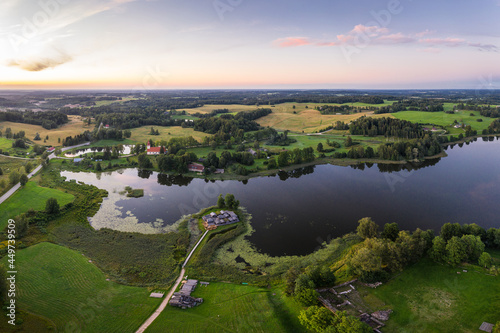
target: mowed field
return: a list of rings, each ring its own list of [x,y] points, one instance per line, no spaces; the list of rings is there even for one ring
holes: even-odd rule
[[[203,114],[212,112],[213,110],[222,109],[227,109],[231,112],[235,112],[250,111],[255,110],[259,108],[267,108],[268,106],[245,105],[233,104],[230,104],[226,105],[205,105],[201,107],[197,108],[179,109],[177,110],[180,111],[186,111],[187,114],[199,113]]]
[[[56,198],[60,206],[61,207],[68,203],[72,202],[74,198],[73,194],[66,193],[56,189],[47,188],[38,186],[36,182],[30,180],[26,185],[18,190],[8,199],[0,205],[0,230],[3,230],[7,225],[7,220],[25,212],[30,208],[38,211],[45,210],[46,200],[52,197]]]
[[[78,252],[50,243],[41,243],[19,251],[16,255],[17,274],[17,304],[20,308],[48,319],[57,328],[52,331],[63,332],[115,332],[119,333],[128,332],[134,332],[159,304],[162,300],[150,298],[148,289],[125,286],[106,280],[106,276],[92,263]],[[7,257],[2,260],[5,266]],[[45,326],[39,331],[46,331]]]
[[[202,141],[204,137],[211,136],[205,133],[196,131],[192,128],[183,128],[180,126],[163,127],[159,126],[144,126],[139,128],[131,129],[132,135],[130,140],[141,143],[146,143],[149,139],[158,140],[169,140],[173,138],[180,137],[187,137],[192,136],[196,140],[200,142]],[[149,135],[151,127],[159,131],[160,135]]]
[[[312,133],[317,132],[339,121],[348,123],[363,116],[376,117],[374,118],[389,117],[393,117],[388,114],[374,115],[373,111],[344,115],[323,115],[318,111],[313,109],[295,110],[296,114],[287,111],[279,112],[279,109],[273,110],[273,113],[259,119],[257,121],[261,126],[268,127],[266,126],[272,127],[278,130],[289,130],[293,132],[297,132]]]
[[[82,133],[86,130],[92,130],[95,124],[93,123],[89,126],[85,124],[80,116],[68,116],[70,120],[68,123],[56,129],[48,130],[45,129],[41,126],[28,124],[8,122],[0,122],[0,130],[5,134],[5,129],[10,127],[14,133],[21,131],[25,131],[25,137],[32,141],[38,131],[42,139],[42,140],[33,142],[44,145],[61,146],[58,142],[58,137],[62,140],[68,136],[74,136]],[[44,144],[43,140],[48,134],[49,138]]]
[[[411,111],[404,111],[391,114],[396,118],[422,124],[433,124],[445,127],[448,127],[456,120],[461,123],[465,123],[467,125],[471,125],[472,128],[478,131],[480,135],[482,130],[487,128],[494,120],[494,118],[482,117],[478,111],[466,111],[462,110],[457,112],[454,114],[448,114],[444,112],[433,112]],[[478,122],[477,119],[482,119],[482,122]],[[475,116],[471,116],[472,113]]]
[[[288,298],[278,289],[271,289],[217,282],[212,282],[207,286],[197,286],[191,296],[204,298],[204,303],[194,308],[182,310],[168,305],[165,309],[146,331],[147,333],[166,332],[211,332],[215,333],[226,332],[307,332],[299,323],[297,316],[302,308],[293,298]]]
[[[395,332],[447,332],[451,333],[468,332],[479,332],[478,327],[484,322],[495,323],[500,320],[500,277],[488,275],[486,271],[476,266],[453,267],[432,262],[429,258],[422,261],[406,269],[399,275],[386,284],[374,289],[363,288],[362,293],[368,293],[364,300],[374,308],[383,308],[395,310],[383,331],[388,333]],[[497,258],[497,266],[499,262]]]

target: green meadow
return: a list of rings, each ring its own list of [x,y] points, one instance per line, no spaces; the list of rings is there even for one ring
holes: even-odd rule
[[[160,299],[149,298],[149,291],[145,288],[131,287],[122,285],[106,280],[106,276],[92,263],[78,252],[50,243],[40,243],[25,249],[19,250],[16,255],[18,295],[17,296],[18,306],[22,309],[46,319],[53,332],[133,332],[141,325],[160,303]],[[43,326],[31,332],[47,332],[48,327]],[[1,261],[6,264],[7,256]]]
[[[3,230],[7,224],[7,220],[27,211],[30,207],[38,211],[45,210],[45,205],[48,198],[55,197],[61,207],[73,201],[74,197],[73,195],[56,189],[42,187],[33,181],[29,181],[26,185],[17,191],[8,199],[0,205],[0,230]]]

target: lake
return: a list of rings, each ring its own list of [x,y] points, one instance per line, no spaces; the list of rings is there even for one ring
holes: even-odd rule
[[[171,176],[131,169],[99,174],[62,172],[62,176],[106,189],[110,194],[104,201],[98,213],[89,221],[97,229],[106,227],[118,230],[151,233],[165,232],[171,230],[182,215],[193,213],[207,206],[214,205],[219,194],[233,193],[252,216],[252,225],[255,231],[248,239],[259,251],[275,256],[284,255],[300,255],[310,253],[327,240],[355,231],[359,219],[369,216],[382,227],[384,223],[398,222],[401,229],[413,230],[417,228],[438,230],[445,222],[476,223],[486,228],[500,226],[500,142],[496,139],[480,139],[469,144],[456,145],[447,149],[448,157],[427,161],[420,165],[409,165],[365,164],[353,167],[321,165],[280,173],[274,176],[255,178],[244,181],[206,181],[201,179]],[[141,198],[128,198],[120,192],[127,186],[144,189],[145,196]]]
[[[73,158],[75,157],[79,157],[82,155],[89,153],[100,153],[104,151],[104,147],[94,147],[92,148],[85,148],[77,149],[73,152],[69,152],[65,154],[65,157]],[[123,145],[123,151],[120,153],[123,155],[129,155],[134,147],[134,145]]]

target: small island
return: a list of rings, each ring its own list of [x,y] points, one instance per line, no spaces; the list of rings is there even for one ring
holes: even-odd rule
[[[126,185],[125,190],[127,193],[127,195],[125,196],[130,197],[137,198],[145,196],[144,195],[144,190],[142,189],[134,189],[131,187]]]

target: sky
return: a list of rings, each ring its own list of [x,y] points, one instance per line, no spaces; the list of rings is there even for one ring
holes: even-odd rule
[[[500,88],[500,0],[384,0],[155,0],[1,0],[0,5],[0,89],[176,89],[320,89],[451,89],[455,88],[478,89]]]

